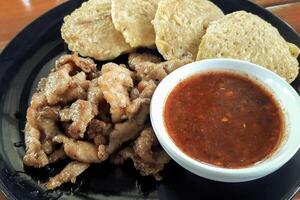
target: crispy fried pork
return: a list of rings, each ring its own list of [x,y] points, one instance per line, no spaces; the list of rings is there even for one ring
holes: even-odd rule
[[[170,159],[160,146],[149,124],[149,105],[156,86],[165,76],[176,68],[191,61],[188,58],[184,60],[174,60],[163,62],[161,58],[150,54],[131,53],[128,63],[132,71],[121,64],[108,63],[102,66],[101,71],[97,69],[96,64],[90,58],[81,58],[76,54],[63,56],[57,60],[55,67],[47,77],[40,80],[36,92],[33,96],[26,115],[27,121],[25,128],[25,136],[26,152],[23,159],[25,165],[39,168],[69,157],[72,161],[57,175],[51,178],[45,186],[49,189],[54,189],[67,182],[75,182],[77,176],[87,169],[92,162],[98,164],[109,158],[114,164],[122,164],[126,159],[131,159],[136,169],[144,176],[152,175],[158,180],[162,179],[159,173]]]
[[[95,144],[98,145],[103,144],[101,145],[106,145],[108,140],[109,134],[110,133],[112,128],[112,124],[107,122],[102,121],[97,119],[93,119],[90,123],[87,129],[87,133],[88,139],[93,139]]]
[[[65,152],[63,147],[59,148],[59,149],[54,151],[54,152],[49,155],[49,163],[54,163],[58,161],[58,160],[62,160],[66,158],[67,156]]]
[[[133,53],[129,55],[129,64],[130,68],[136,71],[136,76],[137,76],[139,80],[145,80],[147,81],[152,80],[156,82],[154,83],[158,83],[165,77],[170,73],[176,69],[186,64],[193,62],[191,55],[186,56],[182,59],[176,59],[163,62],[158,61],[159,57],[151,56],[147,54],[141,54]]]
[[[101,89],[100,90],[99,78],[94,78],[96,79],[91,80],[89,87],[87,91],[87,101],[89,101],[93,106],[96,113],[100,112],[99,108],[98,110],[99,104],[99,103],[104,101],[103,93]]]
[[[99,79],[100,87],[103,93],[105,99],[110,105],[110,110],[113,122],[119,122],[127,118],[126,113],[126,107],[130,104],[129,91],[130,88],[133,88],[133,78],[132,80],[133,73],[124,66],[123,65],[119,65],[112,63],[107,64],[103,65],[101,70],[102,74]]]
[[[74,54],[70,55],[64,55],[62,56],[56,61],[55,66],[56,70],[57,70],[66,65],[70,65],[70,66],[78,68],[87,73],[91,73],[96,72],[97,68],[96,69],[96,65],[92,59],[88,58],[82,58],[77,55],[79,54]]]
[[[98,156],[100,160],[104,160],[108,158],[108,156],[121,147],[124,142],[135,139],[143,128],[146,121],[149,115],[149,103],[151,102],[144,102],[146,103],[140,105],[140,108],[139,108],[137,113],[130,119],[124,122],[115,124],[114,128],[113,129],[109,135],[109,141],[108,145],[100,145],[98,149]]]
[[[162,62],[162,59],[160,57],[147,53],[140,53],[142,54],[136,53],[131,53],[130,55],[129,53],[128,61],[129,67],[133,69],[135,68],[135,66],[145,62],[158,63]]]
[[[94,117],[97,113],[97,112],[94,108],[91,102],[84,100],[78,100],[75,102],[71,104],[70,108],[65,108],[61,110],[59,114],[60,116],[61,121],[65,122],[66,121],[72,121],[71,125],[69,126],[67,131],[69,135],[70,136],[75,139],[82,138],[84,137],[84,134],[89,123]]]
[[[74,162],[70,162],[60,173],[55,176],[50,178],[46,185],[47,189],[51,190],[56,188],[60,186],[60,185],[64,183],[69,182],[75,183],[76,181],[76,177],[80,175],[82,173],[88,168],[90,164],[86,163],[82,163],[77,161],[72,161]]]
[[[142,104],[150,104],[150,101],[155,89],[156,89],[156,85],[155,85],[154,81],[150,80],[151,81],[142,81],[138,83],[137,90],[138,95],[137,96],[131,103],[127,108],[126,111],[128,117],[131,118],[137,113],[140,108]]]
[[[38,92],[33,95],[29,108],[28,108],[26,117],[27,119],[24,132],[25,136],[25,141],[26,149],[25,154],[23,160],[24,164],[28,166],[32,166],[38,168],[46,166],[49,162],[48,158],[42,144],[42,140],[44,137],[43,133],[40,131],[39,126],[38,119],[37,121],[39,111],[45,106],[47,106],[47,103],[46,98],[43,93],[44,92]]]
[[[111,161],[115,164],[123,164],[125,160],[130,159],[132,160],[136,169],[139,170],[140,174],[143,176],[153,175],[157,181],[163,179],[158,173],[163,170],[164,166],[170,161],[170,157],[164,152],[162,148],[158,146],[158,142],[153,132],[152,128],[147,127],[141,132],[139,137],[135,141],[132,147],[126,147],[111,157]]]
[[[97,147],[94,143],[85,141],[76,140],[72,138],[68,138],[67,136],[60,134],[62,135],[58,135],[53,138],[53,141],[57,143],[62,143],[63,145],[64,150],[67,156],[74,160],[76,160],[80,162],[89,163],[99,163],[100,161],[97,155],[98,152]]]
[[[40,131],[33,127],[27,122],[25,128],[25,138],[26,152],[23,158],[23,160],[24,164],[28,166],[32,166],[36,168],[40,168],[46,166],[49,162],[48,158],[42,147],[41,140],[40,142],[41,136],[41,135]]]
[[[53,107],[45,106],[38,112],[37,113],[37,122],[39,130],[43,133],[42,146],[43,149],[46,154],[49,154],[53,152],[53,149],[52,138],[56,135],[60,133],[60,131],[57,125],[58,119],[59,121],[59,116],[58,111],[59,113],[59,108],[57,107]]]
[[[96,73],[96,66],[94,62],[90,59],[80,58],[75,54],[73,55],[66,55],[61,57],[56,63],[55,70],[49,74],[48,78],[45,82],[45,87],[44,91],[49,105],[54,105],[60,103],[67,103],[75,100],[79,98],[84,99],[86,95],[89,84],[89,80],[86,80],[88,73]]]

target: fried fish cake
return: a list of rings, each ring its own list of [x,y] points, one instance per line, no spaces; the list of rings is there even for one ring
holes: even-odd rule
[[[295,45],[286,42],[282,37],[276,28],[256,15],[243,11],[239,11],[227,15],[223,18],[211,23],[202,39],[199,47],[199,51],[197,56],[197,60],[212,58],[219,58],[219,57],[239,59],[249,61],[267,68],[271,70],[286,79],[287,82],[292,82],[297,77],[299,68],[298,65],[297,57],[299,53],[299,48]]]
[[[153,26],[151,22],[154,18],[159,0],[112,0],[112,17],[113,23],[116,29],[122,33],[127,43],[129,43],[131,47],[153,47],[155,44],[155,34]]]
[[[132,49],[129,44],[126,43],[121,33],[116,30],[112,22],[111,13],[111,0],[90,0],[82,4],[81,7],[77,9],[69,15],[64,18],[64,23],[61,29],[61,33],[62,37],[67,44],[69,49],[73,51],[77,52],[83,56],[87,56],[92,57],[98,60],[106,60],[113,59],[117,57],[121,54],[132,51]]]
[[[158,50],[163,56],[167,60],[169,60],[177,58],[181,58],[189,53],[193,55],[194,60],[198,51],[198,48],[201,38],[204,34],[207,27],[210,22],[219,18],[223,16],[222,11],[215,5],[211,2],[206,0],[161,0],[158,5],[158,7],[153,23],[156,35],[156,45]]]

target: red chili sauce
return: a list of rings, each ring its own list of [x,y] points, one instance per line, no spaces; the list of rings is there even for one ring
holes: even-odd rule
[[[199,161],[227,168],[239,168],[251,165],[267,157],[275,151],[279,144],[283,135],[284,129],[284,123],[282,111],[279,105],[271,93],[264,88],[248,78],[244,76],[229,72],[208,72],[193,76],[183,81],[176,86],[170,94],[165,104],[164,115],[165,124],[168,132],[176,145],[184,152],[191,157]]]

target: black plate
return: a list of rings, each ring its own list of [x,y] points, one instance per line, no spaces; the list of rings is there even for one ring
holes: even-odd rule
[[[150,177],[140,177],[130,163],[118,168],[107,163],[92,167],[78,178],[76,185],[67,184],[55,192],[47,192],[41,183],[47,180],[48,175],[53,175],[64,166],[64,162],[42,169],[24,168],[22,161],[24,150],[22,130],[24,126],[26,109],[31,95],[35,88],[38,80],[47,74],[54,64],[55,59],[59,56],[68,52],[60,36],[60,29],[63,17],[80,5],[82,1],[72,1],[64,3],[36,20],[15,37],[11,43],[5,48],[0,57],[0,182],[1,188],[9,199],[19,200],[52,199],[132,199],[218,199],[265,199],[290,199],[298,189],[300,182],[300,151],[291,160],[278,171],[259,180],[243,183],[230,184],[211,181],[195,176],[182,168],[174,162],[171,162],[163,173],[164,180],[158,183]],[[213,0],[225,13],[240,10],[245,10],[260,16],[278,28],[283,37],[288,41],[300,45],[300,38],[288,25],[264,9],[246,0]],[[300,92],[300,76],[292,85]]]

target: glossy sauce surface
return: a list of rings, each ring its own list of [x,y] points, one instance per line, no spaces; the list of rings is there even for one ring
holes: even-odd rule
[[[284,123],[282,110],[271,93],[264,88],[248,78],[231,72],[205,72],[207,73],[198,74],[184,80],[175,87],[168,97],[165,105],[164,114],[165,125],[169,134],[175,143],[181,150],[194,159],[211,164],[227,168],[239,168],[248,166],[262,160],[272,153],[280,143],[284,132]]]

